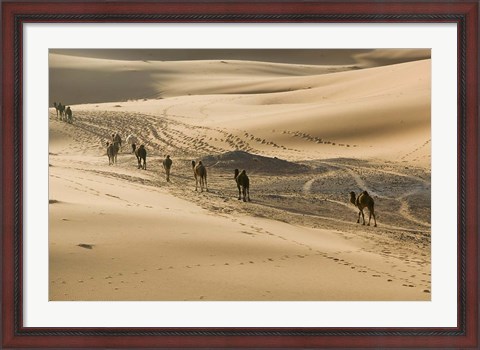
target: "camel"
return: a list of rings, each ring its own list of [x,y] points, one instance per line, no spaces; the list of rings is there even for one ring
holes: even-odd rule
[[[115,143],[109,144],[111,143],[107,142],[107,154],[109,161],[109,165],[112,165],[116,163],[117,159],[118,149],[118,145]]]
[[[166,176],[166,181],[169,182],[170,182],[170,170],[173,162],[171,160],[169,155],[167,155],[165,159],[163,161],[163,163],[162,163],[165,170]]]
[[[68,106],[65,111],[65,117],[67,122],[71,124],[73,122],[73,118],[72,113],[70,106]]]
[[[241,200],[241,193],[243,193],[243,201],[246,202],[246,198],[248,198],[248,201],[251,201],[249,195],[249,179],[247,175],[245,170],[243,170],[240,174],[238,169],[234,169],[234,178],[237,184],[238,192],[239,190],[239,195],[238,200]]]
[[[145,145],[141,145],[135,150],[135,154],[138,162],[138,169],[141,169],[146,170],[146,160],[147,152],[144,146]],[[143,166],[142,163],[142,159],[143,161]]]
[[[118,144],[120,150],[122,146],[122,140],[119,134],[117,132],[116,134],[112,134],[112,140],[113,142]]]
[[[358,218],[357,223],[360,223],[360,214],[363,219],[363,225],[365,225],[365,219],[363,210],[366,206],[369,211],[369,218],[368,227],[370,225],[371,218],[373,214],[374,222],[374,227],[377,227],[376,219],[374,211],[374,202],[373,198],[369,195],[367,191],[364,191],[356,197],[354,192],[350,192],[350,202],[356,206],[359,210]]]
[[[203,192],[203,187],[205,186],[207,192],[208,192],[207,179],[207,172],[205,167],[200,160],[197,165],[194,160],[193,162],[192,160],[192,167],[196,183],[196,187],[195,189],[197,192],[198,184],[199,182],[200,184],[201,192]]]
[[[60,114],[60,120],[63,120],[64,118],[65,110],[65,106],[60,103],[57,105],[58,109],[58,110]]]
[[[64,106],[60,103],[54,102],[53,105],[56,110],[56,116],[59,117],[60,120],[63,120],[63,118],[65,110],[65,106]],[[59,116],[60,114],[60,118]]]

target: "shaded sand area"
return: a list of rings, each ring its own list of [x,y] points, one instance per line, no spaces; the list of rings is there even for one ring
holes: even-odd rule
[[[57,119],[54,108],[49,111],[50,134],[49,147],[49,300],[430,300],[430,59],[394,64],[373,64],[386,55],[362,53],[358,64],[338,66],[313,66],[259,62],[223,61],[169,62],[116,61],[51,54],[51,72],[63,72],[67,69],[94,78],[97,67],[104,74],[111,74],[115,89],[128,96],[139,85],[155,90],[157,95],[133,95],[127,100],[113,100],[85,82],[76,87],[80,94],[90,89],[97,92],[98,102],[72,106],[75,122],[71,125]],[[119,154],[117,164],[108,166],[105,143],[114,131],[124,136],[134,132],[147,149],[147,171],[137,169],[135,157],[125,145]],[[356,225],[357,211],[349,201],[348,192],[367,190],[375,201],[378,227]],[[240,201],[232,173],[235,168],[246,169],[251,181],[251,202]],[[208,192],[196,192],[191,165],[192,159],[204,161],[208,174]],[[167,184],[161,162],[167,153],[173,158],[171,182]],[[129,71],[127,80],[115,74],[118,70]],[[134,65],[139,74],[130,71]]]

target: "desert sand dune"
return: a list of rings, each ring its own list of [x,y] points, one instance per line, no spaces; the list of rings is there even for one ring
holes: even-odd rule
[[[366,68],[397,64],[411,61],[429,59],[431,56],[431,49],[377,49],[375,50],[367,50],[364,52],[354,53],[353,55],[356,61],[361,67]]]
[[[56,98],[68,104],[78,104],[84,102],[120,101],[129,99],[148,98],[159,98],[188,95],[207,94],[213,94],[219,91],[223,93],[256,93],[272,91],[272,84],[265,86],[264,82],[274,81],[278,79],[289,81],[289,77],[307,76],[354,69],[352,66],[341,66],[293,65],[274,63],[234,61],[187,61],[173,62],[151,61],[121,61],[75,57],[50,53],[49,58],[51,76],[50,81],[50,88],[58,93],[50,98],[51,106]],[[58,87],[65,85],[65,81],[76,83],[63,89]],[[95,80],[96,90],[89,89],[92,79]],[[287,88],[279,85],[277,91],[282,91]]]
[[[52,107],[49,112],[50,300],[430,300],[430,61],[426,52],[415,52],[399,58],[393,52],[369,51],[350,58],[359,65],[320,66],[232,60],[185,61],[173,62],[98,59],[51,53],[52,99],[69,105],[68,97],[84,103],[72,106],[74,121],[71,125],[58,120]],[[117,164],[109,165],[105,145],[116,131],[122,135],[135,134],[148,151],[148,170],[137,170],[137,161],[128,144],[119,152]],[[349,192],[367,190],[374,199],[378,228],[356,225],[357,209],[349,203]],[[236,168],[248,170],[251,202],[240,202],[232,171]],[[208,171],[208,192],[196,192],[191,160],[202,160]],[[77,84],[62,96],[58,88],[61,74],[78,77]],[[168,153],[173,160],[170,184],[166,182],[161,162]],[[383,65],[378,63],[408,60],[412,62]]]
[[[297,159],[316,159],[320,157],[355,157],[361,149],[362,157],[378,157],[391,160],[401,159],[428,168],[430,163],[430,60],[424,60],[390,66],[336,73],[305,76],[266,78],[262,81],[261,91],[274,91],[270,93],[259,93],[256,81],[244,76],[242,82],[238,83],[237,78],[230,80],[220,74],[218,79],[228,81],[223,86],[209,84],[208,80],[201,83],[203,90],[201,95],[179,96],[173,98],[140,100],[76,106],[76,111],[104,111],[134,113],[142,113],[149,118],[154,118],[157,125],[167,118],[170,125],[174,120],[187,128],[193,124],[196,129],[203,127],[200,133],[208,139],[210,146],[226,151],[233,147],[218,147],[227,142],[235,148],[261,152],[271,156],[287,156]],[[174,82],[173,87],[182,84],[197,89],[197,79],[189,76]],[[231,94],[225,85],[236,86],[237,93]],[[221,135],[227,125],[236,125],[228,133]],[[241,89],[250,83],[252,93],[246,93]],[[205,95],[213,90],[217,93],[213,95]],[[292,90],[285,92],[274,92],[278,90]]]

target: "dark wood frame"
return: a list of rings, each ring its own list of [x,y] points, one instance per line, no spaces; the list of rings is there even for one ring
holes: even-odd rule
[[[25,2],[4,0],[2,4],[2,92],[2,172],[2,348],[36,347],[43,348],[63,347],[68,348],[119,347],[195,347],[216,348],[239,347],[423,347],[478,348],[478,340],[478,149],[478,24],[479,0],[399,1],[376,0],[341,2],[336,1],[290,2],[135,2],[131,1],[105,2],[89,1],[77,2],[62,0],[53,2],[39,1]],[[158,22],[164,22],[425,22],[429,23],[452,22],[458,25],[458,262],[458,326],[453,328],[225,328],[25,328],[22,322],[22,268],[23,264],[22,245],[22,174],[22,24],[30,22]]]

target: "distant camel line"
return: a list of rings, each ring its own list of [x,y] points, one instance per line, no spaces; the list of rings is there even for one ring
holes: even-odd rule
[[[374,200],[365,190],[356,196],[355,192],[350,192],[350,202],[359,209],[357,223],[360,223],[360,217],[362,215],[363,225],[367,224],[363,210],[366,208],[369,210],[369,215],[368,226],[370,226],[372,215],[374,220],[374,227],[377,227],[376,217],[374,209]],[[238,200],[251,201],[249,192],[250,186],[250,180],[246,173],[246,170],[239,171],[239,169],[234,169],[234,178],[238,191]],[[200,186],[200,192],[208,191],[207,174],[207,170],[202,161],[198,161],[192,160],[191,162],[193,173],[195,180],[195,192]],[[126,142],[132,145],[139,169],[146,170],[146,164],[147,150],[143,144],[137,148],[133,141],[138,142],[137,136],[129,135]],[[112,135],[112,143],[107,142],[107,154],[110,166],[117,163],[117,158],[122,140],[118,132]],[[168,154],[162,163],[166,176],[166,181],[170,183],[170,171],[173,162]]]
[[[374,227],[377,227],[376,218],[374,208],[374,201],[367,191],[363,191],[357,197],[354,192],[350,192],[350,202],[357,207],[359,211],[358,216],[357,223],[360,223],[360,216],[362,216],[364,226],[366,223],[363,211],[366,207],[369,211],[369,220],[367,225],[370,226],[372,215],[374,220]],[[250,181],[245,170],[234,169],[234,178],[238,191],[238,200],[251,201],[249,192],[250,186]],[[204,192],[204,188],[208,193],[207,174],[207,170],[201,161],[192,160],[191,162],[193,173],[195,180],[195,192],[200,186],[200,192]],[[112,143],[107,142],[107,153],[110,165],[116,164],[117,160],[117,155],[120,149],[121,139],[120,134],[112,134]],[[146,170],[146,163],[147,151],[142,143],[137,149],[135,144],[129,140],[132,145],[139,169]],[[168,154],[162,163],[166,176],[166,181],[170,183],[170,171],[173,162]],[[133,139],[137,142],[137,138],[131,135],[126,139]]]

